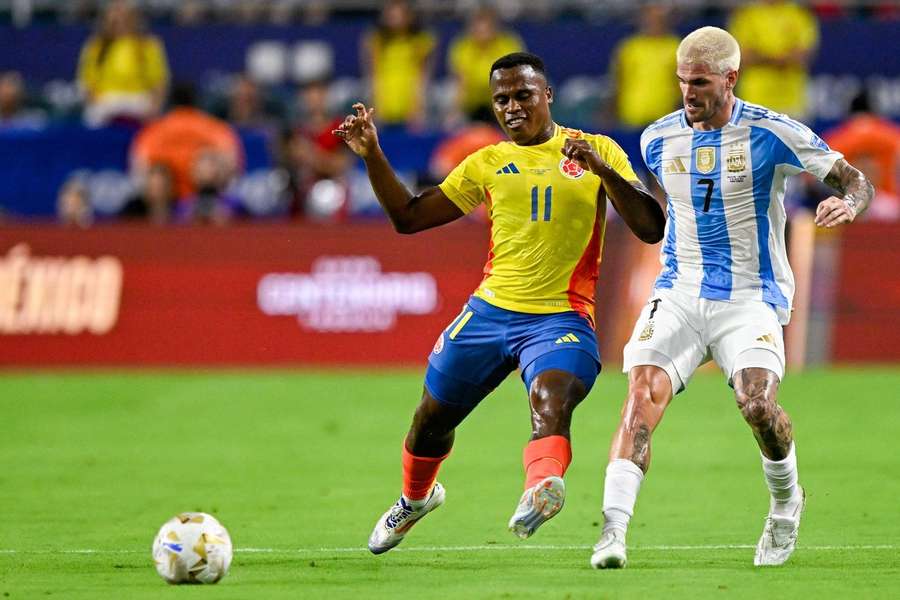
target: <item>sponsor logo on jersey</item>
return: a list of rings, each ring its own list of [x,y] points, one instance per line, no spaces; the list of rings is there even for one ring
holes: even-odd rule
[[[495,174],[519,174],[520,172],[519,170],[513,162],[511,162],[496,171]]]
[[[440,354],[444,347],[444,337],[442,332],[439,336],[433,348],[433,354]]]
[[[555,342],[556,345],[567,343],[577,343],[581,341],[572,333],[569,333],[557,339]]]
[[[669,175],[683,173],[687,173],[687,169],[684,163],[680,157],[678,157],[671,159],[664,159],[662,162],[663,174]]]
[[[776,345],[775,338],[773,334],[766,334],[757,338],[756,342],[757,341],[768,343],[774,345]]]
[[[584,175],[585,171],[578,163],[567,158],[562,158],[559,164],[559,171],[566,177],[572,179],[579,179]]]
[[[716,167],[716,152],[714,147],[707,146],[697,148],[696,153],[696,166],[699,173],[704,174],[711,173]]]

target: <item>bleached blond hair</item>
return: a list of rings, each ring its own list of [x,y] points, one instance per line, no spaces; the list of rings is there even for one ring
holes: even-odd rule
[[[707,26],[698,29],[689,34],[682,40],[677,49],[676,56],[678,64],[705,64],[712,70],[724,75],[730,71],[737,71],[740,66],[741,55],[738,43],[730,33],[718,27]]]

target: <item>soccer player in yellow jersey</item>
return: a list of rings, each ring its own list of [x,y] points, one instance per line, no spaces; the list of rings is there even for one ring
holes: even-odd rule
[[[510,373],[518,367],[530,398],[533,434],[524,451],[525,490],[509,523],[510,530],[525,539],[562,508],[566,492],[562,477],[571,459],[569,428],[573,410],[591,389],[600,367],[594,326],[594,293],[604,229],[607,196],[636,236],[651,244],[661,240],[665,220],[660,206],[638,181],[623,150],[609,138],[560,127],[552,119],[550,109],[553,97],[541,58],[529,53],[512,53],[495,60],[489,74],[494,115],[511,140],[483,148],[466,158],[441,184],[414,196],[400,183],[378,144],[372,110],[359,103],[335,132],[364,160],[374,191],[398,233],[413,233],[453,221],[485,202],[491,219],[491,238],[484,279],[456,319],[440,335],[429,358],[423,395],[402,449],[403,487],[401,498],[378,520],[367,545],[377,555],[395,547],[417,521],[443,503],[446,491],[435,479],[440,465],[452,447],[455,427]]]

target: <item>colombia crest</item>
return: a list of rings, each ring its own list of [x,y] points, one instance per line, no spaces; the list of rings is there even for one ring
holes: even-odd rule
[[[577,162],[567,158],[562,158],[559,164],[559,171],[566,177],[572,179],[579,179],[584,175],[585,171]]]

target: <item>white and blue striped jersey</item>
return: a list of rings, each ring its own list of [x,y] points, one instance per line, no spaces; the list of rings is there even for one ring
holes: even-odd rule
[[[667,115],[646,128],[641,137],[641,152],[648,169],[653,172],[667,196],[667,224],[661,255],[662,271],[655,283],[655,288],[673,288],[691,296],[715,300],[759,299],[775,308],[782,325],[789,321],[795,282],[787,258],[784,235],[785,221],[784,194],[786,177],[806,170],[822,181],[842,154],[833,151],[806,126],[785,116],[737,99],[729,122],[721,129],[709,131],[694,130],[686,120],[683,109]]]

